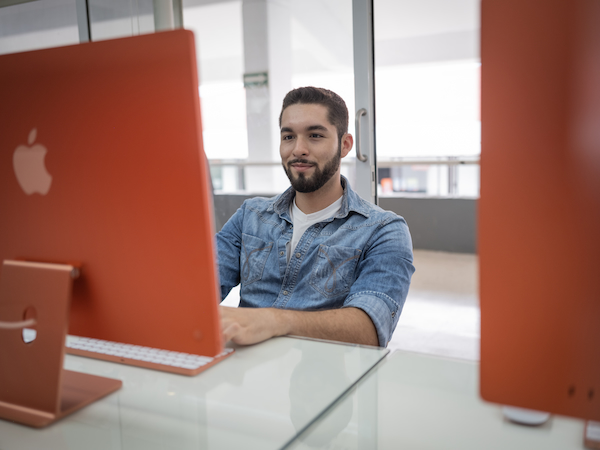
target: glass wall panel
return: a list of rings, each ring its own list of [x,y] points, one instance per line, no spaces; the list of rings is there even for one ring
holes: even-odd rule
[[[247,159],[248,151],[246,124],[246,110],[244,86],[243,82],[244,64],[243,34],[241,1],[234,1],[205,5],[195,5],[193,1],[184,1],[184,28],[194,31],[196,42],[197,58],[199,73],[201,105],[203,117],[204,140],[205,150],[209,159]]]
[[[0,8],[0,53],[9,53],[80,43],[77,13],[77,8],[84,4],[75,0],[39,0]],[[96,41],[154,32],[155,28],[153,0],[88,0],[92,41]]]
[[[209,160],[245,160],[248,156],[248,146],[246,108],[246,99],[243,80],[244,64],[242,1],[227,1],[205,4],[196,0],[183,0],[183,18],[184,28],[191,30],[195,35],[200,89],[200,97],[203,125],[203,138],[205,151]],[[214,189],[218,192],[236,192],[245,190],[243,170],[235,166],[219,166],[212,164],[211,169]]]
[[[13,5],[5,7],[0,7],[0,54],[5,54],[75,44],[79,42],[79,35],[77,21],[76,0],[44,0]]]
[[[385,161],[419,159],[419,165],[404,166],[392,176],[392,191],[379,185],[383,195],[415,191],[431,195],[448,195],[477,196],[479,192],[478,164],[456,165],[439,165],[440,159],[477,161],[481,144],[480,101],[479,12],[480,0],[374,0],[375,59],[376,67],[376,133],[379,167],[385,167]],[[436,160],[438,165],[426,166],[429,159]]]
[[[462,165],[457,167],[458,171],[457,195],[467,197],[479,197],[480,175],[479,165]]]
[[[480,153],[479,88],[479,63],[466,61],[400,65],[377,68],[376,77],[377,137],[377,152],[379,158],[404,157],[458,156],[476,155]]]
[[[92,40],[96,41],[131,36],[147,33],[151,33],[155,31],[154,20],[154,13],[153,0],[88,0],[90,17],[90,21]]]
[[[261,183],[261,193],[282,192],[289,184],[280,166],[279,152],[278,119],[282,97],[289,89],[308,85],[321,86],[335,91],[345,99],[352,117],[354,106],[353,53],[352,32],[352,2],[347,0],[284,0],[264,3],[264,14],[252,19],[253,11],[245,10],[242,1],[207,2],[200,0],[184,0],[184,27],[195,32],[197,46],[205,147],[211,166],[215,189],[226,192],[240,191],[255,192],[253,176],[259,168],[247,167],[243,170],[223,163],[234,160],[244,163],[266,162],[272,165],[262,169],[268,181],[268,192],[264,190],[265,183]],[[246,68],[245,53],[253,55],[259,60],[264,57],[268,79],[267,88],[257,88],[249,83],[244,86],[244,75],[254,71]],[[275,128],[274,136],[264,148],[250,150],[253,133],[258,126]],[[270,114],[262,120],[256,116],[255,109],[260,111],[260,101],[272,101]],[[256,19],[269,28],[268,43],[261,42],[260,30],[256,30]],[[350,177],[351,165],[343,165],[343,172]],[[275,89],[279,87],[279,92],[260,93],[260,89]],[[284,26],[271,22],[273,17],[288,24]],[[354,125],[351,119],[351,133]]]

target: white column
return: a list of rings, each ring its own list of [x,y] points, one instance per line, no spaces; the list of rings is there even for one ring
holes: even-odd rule
[[[153,0],[154,21],[155,27],[155,31],[160,31],[174,29],[173,0]]]
[[[283,98],[291,88],[292,65],[291,26],[291,9],[289,0],[244,0],[242,10],[244,34],[244,53],[248,142],[248,158],[249,162],[280,161],[279,150],[279,134],[278,119]],[[261,168],[248,167],[245,172],[246,189],[253,192],[261,193],[276,192],[289,185],[281,167]]]

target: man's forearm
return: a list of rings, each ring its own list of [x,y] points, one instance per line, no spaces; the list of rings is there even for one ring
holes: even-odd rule
[[[271,337],[283,335],[294,335],[354,343],[377,346],[378,342],[377,332],[369,316],[360,309],[351,307],[342,309],[319,311],[304,311],[284,310],[273,308],[235,308],[221,307],[221,315],[224,341],[231,340],[236,343],[244,345],[260,342]]]
[[[378,342],[377,332],[369,316],[361,309],[350,307],[341,309],[317,311],[276,310],[285,327],[285,334],[361,344],[377,346]]]

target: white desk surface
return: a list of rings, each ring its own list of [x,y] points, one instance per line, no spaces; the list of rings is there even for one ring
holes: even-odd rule
[[[515,424],[504,419],[499,406],[481,401],[478,392],[478,364],[412,353],[396,351],[385,359],[322,417],[315,422],[287,448],[295,450],[316,449],[403,449],[520,450],[580,450],[585,448],[583,444],[584,420],[553,416],[543,426],[531,427]]]
[[[36,429],[0,420],[0,449],[46,449],[50,450],[163,449],[277,449],[283,447],[312,422],[389,352],[385,349],[363,347],[286,337],[273,339],[257,345],[237,348],[234,355],[195,377],[177,375],[69,355],[65,359],[65,369],[121,379],[124,386],[118,391],[44,429]]]

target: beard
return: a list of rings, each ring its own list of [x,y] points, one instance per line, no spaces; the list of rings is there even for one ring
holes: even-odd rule
[[[315,192],[326,184],[333,176],[337,171],[339,167],[341,159],[341,151],[339,147],[338,150],[334,156],[328,161],[324,165],[322,169],[316,164],[304,159],[299,158],[291,160],[286,165],[282,164],[285,172],[292,186],[297,192],[306,193]],[[303,173],[299,173],[295,178],[293,174],[291,165],[296,163],[307,164],[313,164],[315,167],[313,174],[308,177]]]

